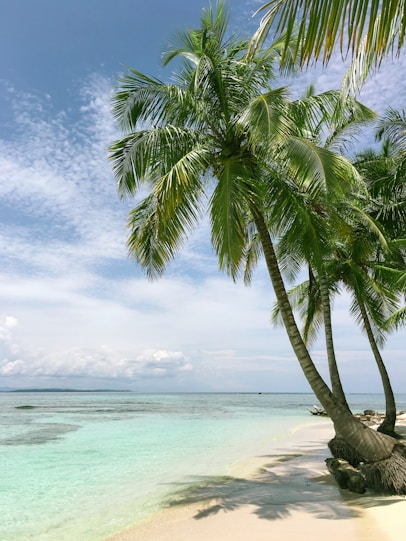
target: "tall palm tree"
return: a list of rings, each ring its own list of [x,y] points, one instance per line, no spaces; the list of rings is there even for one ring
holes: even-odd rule
[[[207,206],[211,221],[212,243],[222,269],[235,280],[240,273],[246,247],[254,227],[260,240],[261,248],[290,342],[306,378],[321,403],[330,414],[336,428],[360,453],[367,462],[397,457],[396,442],[388,437],[366,428],[354,418],[329,389],[315,367],[295,322],[278,264],[267,216],[269,209],[277,205],[284,206],[286,213],[294,211],[294,182],[283,182],[276,172],[279,161],[288,163],[296,184],[316,191],[324,189],[327,184],[338,192],[344,192],[342,177],[351,180],[355,174],[351,164],[340,156],[297,137],[289,115],[285,89],[272,89],[269,84],[273,66],[271,49],[258,53],[252,60],[246,61],[247,41],[226,37],[227,15],[223,2],[219,2],[216,9],[204,10],[200,28],[180,34],[178,43],[164,56],[165,64],[175,58],[182,61],[182,66],[175,75],[174,83],[167,84],[132,70],[122,78],[113,102],[114,112],[124,133],[124,137],[111,145],[111,156],[120,196],[135,195],[144,184],[149,192],[130,213],[128,246],[130,253],[152,278],[160,276],[181,246],[185,237],[196,224]],[[397,477],[393,491],[403,490],[405,482]]]
[[[351,220],[357,219],[356,223],[351,224],[342,220],[342,216],[346,214],[340,201],[337,208],[337,201],[325,199],[312,204],[319,214],[322,210],[324,220],[330,224],[326,231],[330,234],[330,240],[326,241],[327,235],[319,239],[319,246],[330,246],[330,252],[324,251],[324,257],[317,261],[305,253],[309,245],[302,236],[303,228],[292,231],[289,227],[279,242],[279,251],[284,259],[290,260],[294,257],[302,257],[309,266],[309,280],[306,285],[294,288],[291,293],[297,305],[301,304],[305,322],[304,329],[304,339],[308,339],[314,322],[318,328],[323,326],[324,330],[332,387],[337,396],[342,396],[342,387],[337,368],[334,349],[329,297],[330,288],[337,292],[337,283],[342,282],[354,296],[352,311],[365,330],[382,379],[386,400],[386,415],[378,430],[391,435],[395,435],[396,405],[389,377],[378,346],[383,340],[382,328],[386,312],[381,310],[390,303],[392,309],[395,303],[398,275],[392,268],[391,273],[385,272],[391,282],[384,285],[368,273],[376,260],[380,234],[371,236],[370,227],[376,230],[377,226],[362,210],[360,222],[358,210],[354,215],[353,208]],[[352,100],[353,108],[343,108],[343,101],[331,111],[324,109],[317,122],[309,122],[305,114],[295,115],[295,122],[303,136],[308,136],[329,148],[336,147],[342,152],[353,130],[374,119],[373,112]],[[404,124],[399,125],[399,118],[395,116],[396,135],[400,133],[404,135]],[[392,137],[395,137],[393,124],[388,125],[388,119],[380,131],[391,128]],[[340,230],[344,230],[344,237],[338,241],[337,234]],[[322,230],[319,226],[314,228],[315,237]],[[380,206],[380,215],[387,208],[386,204]],[[374,189],[374,201],[377,201],[377,187]],[[365,199],[365,195],[357,198],[359,203]],[[381,260],[380,275],[384,271]],[[399,227],[399,215],[395,226]],[[273,316],[277,319],[278,309]],[[360,238],[360,231],[365,232]],[[390,197],[394,198],[392,189]],[[335,248],[339,241],[339,249]],[[395,190],[395,197],[399,195]]]
[[[378,430],[395,436],[396,404],[391,384],[379,347],[384,340],[385,319],[391,314],[391,320],[399,319],[404,310],[393,311],[399,304],[399,295],[405,292],[406,275],[405,268],[405,252],[395,242],[387,242],[374,218],[382,220],[388,236],[404,235],[405,201],[402,169],[404,162],[404,137],[405,129],[404,114],[390,110],[379,124],[379,137],[388,132],[391,137],[390,146],[386,140],[380,153],[369,151],[357,156],[357,166],[367,180],[370,197],[357,197],[357,207],[363,202],[363,207],[351,215],[352,225],[348,221],[344,236],[336,247],[332,246],[333,260],[328,254],[324,261],[330,289],[336,295],[340,281],[353,296],[351,311],[366,332],[383,383],[386,405],[386,414]],[[319,275],[310,267],[309,280],[290,290],[290,297],[298,309],[304,322],[303,335],[307,342],[314,334],[314,329],[329,326],[330,322],[323,314],[322,282]],[[281,243],[283,258],[292,258],[292,243],[283,239]],[[299,232],[295,232],[296,250],[304,244]],[[273,313],[274,320],[278,320],[278,308]],[[336,235],[340,228],[335,226],[332,230]],[[334,213],[336,209],[330,207],[329,214]],[[334,134],[339,134],[341,130],[333,129]],[[326,139],[330,145],[335,138]]]
[[[396,437],[395,429],[396,419],[396,403],[389,376],[379,348],[383,344],[385,337],[385,331],[388,314],[395,314],[399,299],[398,290],[399,276],[405,273],[376,262],[374,255],[376,251],[375,246],[371,248],[371,239],[364,235],[360,238],[359,231],[349,239],[345,247],[341,245],[334,255],[334,259],[326,264],[326,272],[330,290],[334,295],[339,292],[338,286],[341,282],[352,296],[351,313],[362,327],[366,333],[382,381],[385,398],[385,416],[377,430]],[[324,322],[322,308],[321,288],[316,276],[310,271],[310,279],[294,287],[289,293],[289,297],[294,307],[298,310],[304,323],[303,334],[306,343],[310,342],[315,336],[318,330]],[[273,318],[277,323],[279,316],[279,312],[276,306],[273,313]],[[384,273],[387,277],[383,280],[380,280]]]
[[[397,284],[398,269],[390,266],[390,257],[389,253],[385,263],[377,253],[377,241],[372,239],[370,232],[363,227],[358,229],[346,245],[348,251],[340,254],[331,266],[337,277],[351,294],[352,298],[351,312],[366,333],[382,381],[385,398],[385,416],[378,430],[387,434],[395,435],[396,413],[396,403],[389,376],[380,351],[385,339],[385,322],[388,316],[393,313],[399,305],[399,288]]]
[[[346,236],[350,226],[346,223],[343,203],[346,204],[346,198],[336,197],[327,190],[323,193],[318,193],[316,199],[311,192],[304,193],[303,204],[309,208],[304,214],[309,225],[300,222],[299,227],[293,228],[290,223],[279,232],[279,252],[283,260],[292,261],[292,258],[305,260],[310,269],[310,275],[317,280],[321,301],[320,308],[323,314],[323,324],[326,349],[332,389],[335,395],[348,407],[337,366],[332,327],[329,279],[325,262],[330,260],[337,240],[337,232],[342,231]],[[356,132],[366,124],[375,118],[375,113],[352,98],[343,100],[339,92],[330,91],[314,97],[314,89],[310,88],[303,98],[291,104],[291,111],[298,134],[302,138],[311,140],[324,148],[338,150],[341,154],[350,142]],[[311,223],[312,241],[305,237]],[[285,222],[282,216],[274,220],[281,226]]]
[[[354,300],[352,304],[351,310],[363,327],[367,335],[370,346],[381,377],[385,398],[385,416],[377,430],[396,437],[395,427],[397,410],[395,398],[388,372],[381,354],[380,347],[384,337],[381,333],[383,323],[380,318],[381,314],[381,301],[380,297],[384,290],[385,300],[393,296],[393,291],[383,288],[379,282],[372,280],[369,275],[363,276],[362,271],[363,269],[354,265],[348,265],[349,268],[343,269],[343,281],[349,290],[353,292]]]
[[[365,304],[359,302],[362,318],[383,382],[386,400],[386,416],[379,430],[389,433],[394,430],[396,415],[396,407],[390,382],[378,346],[383,337],[380,333],[383,328],[387,331],[396,327],[401,321],[406,306],[400,306],[400,300],[406,293],[406,186],[404,181],[406,168],[405,112],[389,109],[378,122],[377,139],[382,141],[382,147],[378,152],[371,150],[362,153],[357,157],[356,166],[365,177],[370,194],[369,213],[383,224],[386,233],[389,237],[389,251],[380,249],[371,251],[373,255],[372,262],[375,276],[381,285],[387,300],[390,295],[397,296],[397,310],[392,310],[396,304],[392,304],[390,314],[384,324],[382,316],[378,311],[378,320]],[[369,244],[362,239],[362,249],[354,250],[365,254],[365,248]],[[373,323],[377,324],[374,332]]]
[[[405,162],[405,113],[389,110],[379,123],[378,138],[387,137],[380,152],[370,150],[359,155],[355,163],[366,179],[370,197],[366,199],[362,197],[358,197],[358,205],[364,201],[361,213],[355,213],[356,220],[341,241],[332,261],[326,260],[329,284],[333,292],[338,293],[337,285],[340,281],[353,296],[351,311],[366,332],[383,383],[386,405],[386,414],[378,430],[394,436],[396,417],[396,404],[390,380],[380,350],[385,337],[384,331],[388,329],[386,317],[390,314],[389,321],[398,322],[404,313],[404,306],[398,309],[400,296],[406,292],[405,249],[405,240],[395,238],[405,236],[405,187],[403,170]],[[314,334],[314,329],[320,328],[323,323],[321,284],[311,268],[309,281],[291,289],[290,296],[295,306],[299,308],[304,324],[304,337],[307,342]],[[374,223],[373,217],[380,220],[385,227],[386,239],[382,234],[379,224]],[[274,319],[278,320],[278,309],[273,314]],[[291,257],[288,243],[287,256]],[[391,236],[393,241],[386,242]]]

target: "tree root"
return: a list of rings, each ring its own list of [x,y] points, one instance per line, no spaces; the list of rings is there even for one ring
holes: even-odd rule
[[[333,457],[345,460],[353,467],[357,467],[359,463],[363,462],[363,457],[351,446],[341,437],[336,436],[328,442],[328,446]]]
[[[400,495],[406,495],[406,446],[399,443],[394,446],[392,453],[388,458],[370,463],[365,462],[362,456],[341,437],[336,436],[327,444],[334,458],[346,460],[352,466],[358,470],[365,480],[366,487],[376,492]],[[346,487],[351,490],[351,486]]]
[[[366,490],[365,478],[359,470],[353,467],[345,460],[337,458],[329,458],[325,461],[329,471],[333,474],[340,488],[349,490],[360,494],[364,494]]]

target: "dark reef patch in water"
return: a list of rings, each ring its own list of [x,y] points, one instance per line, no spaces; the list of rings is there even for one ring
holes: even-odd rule
[[[19,434],[14,437],[4,439],[0,439],[0,445],[36,445],[48,443],[48,442],[62,439],[63,435],[70,432],[78,430],[80,425],[59,424],[53,423],[43,423],[35,426],[35,429],[31,429],[23,434]]]
[[[35,409],[36,407],[37,406],[29,405],[20,405],[22,406],[17,406],[15,407],[16,409],[27,410]]]

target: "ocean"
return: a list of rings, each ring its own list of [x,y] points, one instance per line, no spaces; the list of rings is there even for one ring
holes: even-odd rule
[[[95,392],[0,393],[0,541],[100,541],[146,517],[164,506],[168,497],[183,486],[213,476],[228,475],[233,465],[243,458],[268,453],[281,446],[295,428],[318,421],[306,410],[318,403],[312,394],[258,394],[230,393],[152,394]],[[349,395],[349,402],[354,412],[370,409],[384,410],[383,395]],[[406,410],[406,395],[397,396],[398,410]]]

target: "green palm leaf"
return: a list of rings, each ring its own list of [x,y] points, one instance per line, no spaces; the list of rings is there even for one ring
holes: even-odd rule
[[[262,44],[272,30],[277,36],[286,31],[286,46],[292,34],[296,29],[298,38],[295,55],[300,55],[302,65],[309,64],[312,59],[318,60],[320,58],[327,64],[338,41],[343,56],[351,49],[355,56],[359,53],[365,35],[364,55],[372,57],[376,66],[396,45],[398,52],[403,45],[406,26],[405,4],[403,0],[330,0],[270,0],[260,7],[258,13],[264,13],[252,44],[254,48]],[[286,60],[283,55],[282,63]]]
[[[361,177],[349,161],[342,156],[334,153],[325,148],[319,147],[310,141],[297,137],[289,138],[288,153],[286,148],[281,153],[281,159],[288,163],[291,171],[297,181],[300,188],[309,191],[315,199],[319,193],[323,193],[334,199],[338,200],[349,194],[351,188],[362,189]]]
[[[241,267],[247,240],[247,232],[244,218],[247,212],[246,195],[246,186],[243,180],[245,176],[244,166],[231,160],[227,160],[216,172],[218,181],[210,201],[212,230],[212,243],[219,260],[220,268],[225,270],[235,280]]]

